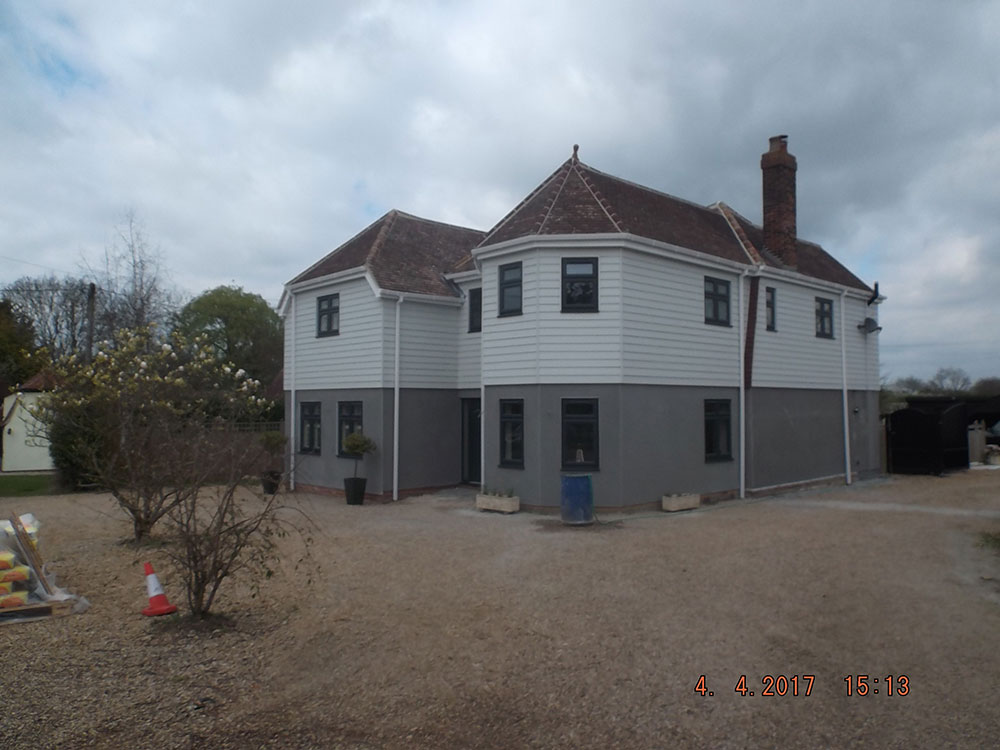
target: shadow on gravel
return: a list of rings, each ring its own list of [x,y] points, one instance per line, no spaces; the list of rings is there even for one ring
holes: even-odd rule
[[[560,519],[550,518],[540,518],[532,522],[538,531],[552,533],[550,532],[585,533],[599,533],[623,528],[623,521],[618,521],[604,522],[598,521],[590,525],[564,525]]]

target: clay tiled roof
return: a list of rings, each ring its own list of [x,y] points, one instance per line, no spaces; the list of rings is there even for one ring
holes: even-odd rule
[[[483,238],[483,232],[419,218],[396,210],[392,210],[291,281],[295,283],[358,267],[366,267],[381,289],[436,295],[456,296],[456,292],[444,278],[444,274],[454,271],[461,261],[469,257],[469,251]]]
[[[682,247],[743,264],[759,263],[780,268],[787,268],[775,256],[763,250],[762,230],[722,203],[703,206],[606,174],[579,161],[574,154],[495,226],[480,242],[481,247],[532,235],[588,233],[628,233]],[[818,279],[863,289],[869,288],[819,246],[799,239],[798,272]],[[459,268],[472,268],[472,262],[467,260]]]
[[[51,370],[42,370],[31,377],[22,384],[18,389],[23,392],[41,392],[52,391],[58,384],[58,380],[55,375]]]

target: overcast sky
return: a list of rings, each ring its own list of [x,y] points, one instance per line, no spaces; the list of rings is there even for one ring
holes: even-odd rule
[[[135,211],[178,287],[189,295],[232,282],[276,302],[283,283],[391,208],[487,230],[580,146],[580,159],[598,169],[703,204],[720,200],[760,222],[760,158],[770,135],[789,134],[789,149],[798,159],[799,235],[817,242],[883,293],[881,347],[883,377],[930,376],[941,366],[961,366],[975,378],[1000,373],[1000,2],[975,0],[610,2],[332,2],[36,2],[0,0],[0,286],[24,275],[79,274],[81,261],[97,262],[128,209]]]

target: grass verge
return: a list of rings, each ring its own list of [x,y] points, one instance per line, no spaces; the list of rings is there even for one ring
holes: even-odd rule
[[[0,497],[27,497],[53,494],[55,490],[55,478],[51,475],[9,475],[0,477]]]

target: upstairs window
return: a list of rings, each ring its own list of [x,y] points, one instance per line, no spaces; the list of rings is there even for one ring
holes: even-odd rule
[[[331,295],[322,296],[317,299],[317,337],[333,336],[339,334],[339,294],[333,294]]]
[[[319,454],[321,446],[321,406],[319,402],[305,402],[300,404],[300,422],[299,449],[301,453]]]
[[[348,402],[338,402],[338,455],[345,456],[354,456],[344,450],[343,445],[344,439],[353,432],[361,432],[363,428],[363,404],[359,401],[350,401]]]
[[[833,301],[830,299],[815,297],[815,304],[816,337],[824,338],[834,338],[833,315]]]
[[[524,402],[520,399],[503,399],[499,401],[500,409],[500,467],[524,468],[524,441],[523,437],[524,417]]]
[[[482,288],[469,289],[468,299],[469,307],[468,332],[480,332],[482,329]]]
[[[509,316],[522,314],[522,264],[518,262],[500,266],[498,281],[499,296],[498,301],[498,316]]]
[[[731,438],[731,400],[705,400],[704,409],[705,461],[720,461],[732,459]]]
[[[562,312],[598,312],[598,258],[563,258],[562,263]]]
[[[766,287],[765,291],[766,305],[766,330],[771,331],[776,331],[776,291],[774,287]]]
[[[599,436],[598,399],[562,399],[562,470],[596,469],[599,467]]]
[[[730,281],[706,276],[704,280],[704,291],[705,323],[715,325],[730,326]]]

